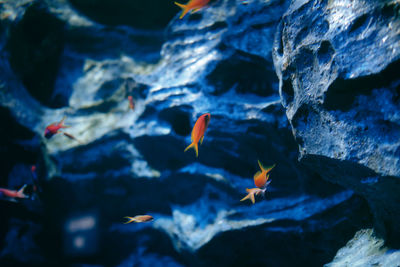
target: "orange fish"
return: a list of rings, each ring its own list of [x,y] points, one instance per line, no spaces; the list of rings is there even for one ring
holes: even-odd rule
[[[261,170],[257,172],[254,176],[254,182],[257,187],[258,188],[252,188],[250,189],[246,188],[247,195],[242,199],[239,201],[243,201],[247,199],[250,199],[253,204],[255,203],[255,195],[264,194],[266,190],[266,188],[270,182],[269,179],[269,172],[274,168],[276,164],[266,168],[262,165],[260,161],[258,161],[259,166]]]
[[[154,220],[154,218],[152,216],[148,215],[138,215],[134,217],[128,217],[130,216],[123,217],[129,220],[123,224],[126,224],[134,222],[138,223],[145,222],[150,222]]]
[[[274,168],[276,164],[273,165],[266,168],[262,165],[260,161],[258,159],[259,168],[260,166],[261,171],[258,171],[254,176],[254,181],[255,185],[259,188],[263,188],[267,186],[269,182],[268,179],[269,179],[269,175],[268,173]]]
[[[60,122],[53,123],[47,126],[45,130],[44,135],[47,139],[49,139],[54,135],[60,132],[58,131],[63,128],[68,128],[69,126],[64,125],[64,122],[66,118],[65,116]]]
[[[196,153],[196,157],[198,157],[198,144],[199,140],[201,145],[202,144],[204,137],[204,135],[210,121],[210,117],[211,117],[210,113],[206,113],[206,114],[201,115],[196,122],[193,128],[191,135],[191,139],[192,143],[183,151],[187,152],[186,151],[191,148],[194,148]]]
[[[181,19],[190,11],[192,11],[192,13],[196,12],[208,4],[210,0],[190,0],[186,5],[175,2],[175,4],[181,8],[182,8],[182,13],[179,18]]]
[[[134,110],[135,106],[135,104],[132,96],[128,96],[129,105],[130,109]]]
[[[24,191],[27,186],[26,183],[22,188],[17,191],[18,190],[9,190],[11,189],[0,188],[0,196],[1,194],[3,195],[10,198],[28,198],[28,196],[24,194]]]

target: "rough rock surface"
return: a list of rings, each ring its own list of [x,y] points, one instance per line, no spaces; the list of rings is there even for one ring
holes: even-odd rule
[[[309,1],[293,1],[283,18],[276,36],[273,52],[275,64],[280,81],[280,94],[297,143],[299,144],[301,162],[310,166],[328,180],[355,191],[366,198],[375,216],[378,233],[384,236],[393,244],[399,247],[400,233],[398,226],[400,222],[400,120],[400,1],[322,1]]]
[[[391,267],[400,264],[400,251],[389,250],[384,244],[384,240],[377,237],[372,229],[364,229],[366,230],[361,230],[348,242],[344,248],[340,249],[331,263],[324,265],[325,267],[354,266],[359,266],[370,267],[374,266]]]
[[[1,2],[0,45],[1,115],[6,121],[7,131],[1,131],[1,155],[7,168],[2,169],[1,186],[17,187],[29,180],[29,166],[36,163],[43,190],[38,199],[15,203],[0,202],[5,215],[1,222],[1,261],[5,264],[56,266],[62,263],[114,266],[146,265],[151,266],[318,266],[331,261],[339,248],[361,228],[372,226],[366,202],[351,191],[327,182],[297,162],[297,146],[281,104],[271,53],[276,28],[289,3],[285,1],[251,1],[245,6],[242,1],[222,0],[199,12],[180,20],[175,17],[165,30],[142,28],[138,25],[119,21],[102,24],[103,9],[96,15],[77,10],[68,0],[31,1],[11,0]],[[29,88],[24,79],[24,68],[13,62],[13,47],[9,45],[10,39],[25,37],[12,32],[23,24],[32,8],[51,21],[60,21],[62,34],[61,53],[46,49],[47,34],[30,46],[25,59],[33,64],[29,75],[51,72],[54,76],[46,79],[48,87],[45,95],[39,94],[37,86]],[[68,250],[65,229],[69,219],[86,215],[91,225],[98,225],[96,240],[89,253],[75,255]],[[252,176],[258,170],[257,158],[267,165],[277,163],[271,175],[272,181],[265,198],[258,198],[255,206],[239,201],[253,184]],[[198,116],[206,112],[211,112],[211,121],[197,159],[192,151],[182,152],[189,143],[191,128]],[[67,114],[68,132],[81,140],[81,144],[60,134],[46,141],[42,136],[45,126],[60,119]],[[153,223],[123,225],[123,216],[149,213],[156,218]],[[57,68],[34,60],[38,52],[58,63]],[[129,110],[127,95],[135,97],[135,110]],[[82,248],[85,244],[77,237],[75,247]]]

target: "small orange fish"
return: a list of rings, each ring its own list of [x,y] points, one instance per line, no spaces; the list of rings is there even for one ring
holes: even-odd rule
[[[138,215],[134,217],[128,217],[130,216],[123,217],[129,220],[123,224],[126,224],[134,222],[138,223],[145,222],[150,222],[154,220],[154,218],[152,216],[148,215]]]
[[[193,128],[191,135],[191,139],[192,143],[183,151],[187,152],[186,151],[191,148],[194,148],[196,153],[196,157],[198,157],[198,144],[199,140],[201,145],[202,144],[204,137],[205,131],[206,131],[210,121],[210,117],[211,117],[210,113],[206,113],[206,114],[201,115],[196,122]]]
[[[208,4],[210,0],[190,0],[186,5],[175,2],[175,4],[181,8],[182,8],[182,13],[179,18],[182,19],[188,12],[192,10],[192,13],[196,12]]]
[[[63,128],[68,128],[69,126],[64,125],[64,122],[66,118],[65,116],[60,122],[53,123],[47,126],[45,130],[44,135],[47,139],[49,139],[54,135],[60,132],[58,131]]]
[[[259,188],[263,188],[267,186],[269,182],[268,179],[269,179],[269,175],[268,173],[274,168],[276,164],[273,165],[266,168],[262,165],[260,161],[258,159],[259,168],[260,166],[261,171],[258,171],[254,176],[254,181],[255,185]]]
[[[2,188],[0,188],[0,196],[1,194],[3,195],[10,198],[19,198],[23,199],[24,198],[28,198],[28,196],[24,194],[24,191],[27,186],[26,183],[22,188],[17,191],[18,190],[13,190]]]
[[[243,201],[247,199],[250,199],[253,204],[255,203],[255,195],[264,194],[266,190],[266,188],[270,182],[269,179],[269,172],[277,165],[275,164],[266,168],[262,165],[260,161],[258,161],[259,166],[261,170],[257,172],[254,176],[254,182],[257,187],[258,188],[252,188],[250,189],[246,188],[247,195],[242,199],[239,201]]]
[[[128,96],[129,106],[131,110],[134,110],[135,106],[135,103],[132,96]]]

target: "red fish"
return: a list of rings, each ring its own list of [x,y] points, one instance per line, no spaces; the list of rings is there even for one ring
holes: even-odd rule
[[[45,130],[44,135],[47,139],[49,139],[54,135],[61,132],[60,130],[64,128],[67,128],[71,126],[68,126],[64,125],[64,122],[66,118],[65,116],[61,121],[57,123],[53,123],[47,126]],[[65,132],[62,132],[64,136],[65,136],[82,144],[82,142],[77,139],[77,138],[70,134]]]
[[[196,153],[196,157],[198,157],[198,144],[199,140],[201,145],[202,144],[204,137],[205,131],[206,131],[210,121],[211,116],[209,112],[205,114],[201,115],[196,122],[193,128],[191,135],[191,139],[192,143],[183,151],[187,152],[186,151],[191,148],[195,148],[194,149]]]
[[[65,116],[60,122],[53,123],[47,126],[45,130],[44,135],[47,139],[49,139],[54,135],[60,132],[58,131],[63,128],[68,128],[69,126],[64,125],[64,122],[66,118]]]
[[[258,188],[252,188],[250,189],[246,188],[247,195],[239,201],[243,201],[247,199],[250,199],[253,204],[255,203],[255,195],[265,194],[266,188],[270,182],[269,179],[269,172],[274,168],[276,164],[273,165],[267,168],[262,165],[260,161],[258,161],[259,166],[261,170],[257,172],[254,176],[254,182],[257,187]]]
[[[186,5],[175,2],[175,4],[181,8],[182,8],[182,13],[179,18],[181,19],[190,11],[192,11],[192,13],[196,12],[208,4],[210,0],[190,0]]]
[[[132,96],[128,96],[129,106],[131,110],[134,110],[135,106],[135,103]]]
[[[154,220],[154,218],[152,216],[148,215],[138,215],[134,217],[128,217],[130,216],[123,217],[129,220],[123,224],[126,224],[134,222],[138,223],[145,222],[150,222]]]
[[[24,185],[22,188],[17,191],[18,190],[13,190],[2,188],[0,188],[0,194],[1,194],[7,197],[15,199],[16,198],[28,198],[28,196],[24,194],[24,191],[27,186],[28,185]]]

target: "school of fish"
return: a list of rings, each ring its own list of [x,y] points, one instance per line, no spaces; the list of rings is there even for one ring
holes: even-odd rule
[[[248,199],[255,205],[255,196],[264,195],[270,182],[270,172],[275,166],[275,164],[265,168],[259,160],[258,163],[260,170],[253,176],[254,180],[255,188],[246,188],[247,195],[239,201],[244,201]],[[32,189],[30,194],[24,193],[29,185],[25,184],[18,190],[4,188],[0,188],[0,197],[6,200],[13,201],[17,201],[20,199],[26,199],[31,197],[35,194],[42,192],[42,191],[36,170],[36,165],[31,166]],[[195,152],[196,157],[200,156],[198,146],[202,144],[211,119],[211,113],[205,113],[198,117],[191,132],[191,144],[184,149],[184,152],[192,148]],[[58,122],[50,123],[45,129],[44,134],[45,139],[50,139],[59,133],[61,133],[68,138],[83,144],[79,139],[63,130],[63,129],[71,127],[64,124],[66,117],[64,117]],[[184,18],[189,12],[194,13],[204,8],[209,4],[210,0],[189,0],[188,4],[183,4],[176,2],[174,3],[181,8],[182,12],[178,19]],[[123,223],[128,224],[133,222],[138,223],[150,222],[154,220],[153,216],[149,215],[137,215],[133,217],[128,216],[124,217],[127,221]],[[135,110],[135,99],[130,95],[126,98],[128,99],[129,109],[133,111]],[[242,1],[242,4],[248,4],[250,1]]]

